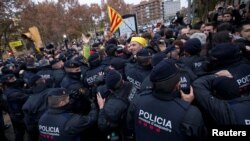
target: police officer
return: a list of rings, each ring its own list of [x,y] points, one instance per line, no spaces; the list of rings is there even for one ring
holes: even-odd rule
[[[153,92],[146,93],[142,93],[134,98],[134,101],[132,101],[128,111],[127,119],[128,123],[128,128],[134,131],[136,140],[152,141],[153,140],[162,141],[167,139],[172,140],[185,141],[189,139],[192,140],[203,140],[204,136],[205,130],[202,117],[200,112],[197,108],[187,103],[191,100],[186,99],[182,100],[180,97],[180,94],[182,98],[186,95],[182,93],[184,92],[178,90],[179,84],[178,84],[180,77],[179,69],[177,68],[175,63],[171,60],[163,60],[158,64],[154,67],[150,75],[150,79],[153,83]],[[193,95],[192,90],[189,95]]]
[[[28,140],[31,141],[38,141],[39,139],[38,120],[39,122],[40,117],[47,109],[47,104],[46,102],[48,93],[52,88],[48,88],[47,82],[45,79],[38,75],[34,75],[29,81],[29,84],[33,93],[32,93],[24,104],[22,108],[22,109],[24,113],[24,122],[27,130],[28,136]]]
[[[39,121],[40,140],[44,141],[75,141],[79,140],[80,136],[80,133],[83,132],[90,127],[96,122],[97,118],[97,110],[94,104],[91,104],[91,110],[88,115],[80,115],[72,113],[68,111],[69,99],[69,95],[66,90],[67,89],[60,88],[56,88],[49,93],[48,101],[49,109],[42,116]]]
[[[80,65],[77,61],[73,60],[69,60],[65,62],[64,67],[66,74],[61,83],[61,87],[64,88],[69,89],[73,89],[78,88],[82,86],[81,81],[81,70]]]
[[[6,141],[8,140],[5,135],[6,124],[5,126],[4,121],[3,111],[7,112],[8,110],[7,104],[6,101],[6,97],[5,99],[2,91],[2,89],[0,89],[0,138],[4,140],[2,141]],[[0,82],[1,87],[2,86],[2,82]],[[0,81],[2,81],[1,79]]]
[[[128,61],[124,59],[119,57],[116,57],[112,59],[110,63],[110,66],[116,70],[120,72],[118,73],[121,73],[123,80],[126,80],[125,70],[125,66]]]
[[[85,78],[85,82],[88,87],[93,88],[98,86],[99,85],[104,83],[104,78],[105,72],[107,68],[107,66],[102,64],[101,63],[101,58],[99,53],[95,53],[91,55],[88,60],[90,68],[86,73]]]
[[[110,65],[112,59],[115,58],[115,53],[118,48],[119,47],[114,44],[107,44],[105,48],[105,51],[107,55],[102,61],[102,64],[108,66]]]
[[[142,49],[137,53],[136,58],[137,61],[136,64],[134,64],[128,63],[125,68],[125,72],[126,78],[129,82],[133,83],[137,89],[138,92],[141,88],[141,84],[144,80],[150,73],[152,68],[151,63],[152,53],[147,49]]]
[[[60,87],[60,84],[63,79],[65,75],[65,70],[63,69],[64,65],[64,61],[63,63],[62,58],[58,57],[61,55],[57,55],[50,63],[51,63],[52,70],[52,74],[54,79],[54,87],[56,88]]]
[[[35,74],[39,75],[47,81],[47,85],[51,88],[54,87],[55,84],[54,83],[53,70],[52,72],[51,65],[48,59],[41,59],[39,62],[39,65],[40,69],[39,67],[40,70]]]
[[[152,67],[156,66],[157,64],[167,57],[165,53],[161,52],[159,52],[152,55]],[[152,82],[150,80],[150,75],[148,75],[143,81],[141,85],[141,89],[140,89],[139,93],[146,90],[151,90],[153,86]]]
[[[15,141],[23,141],[25,132],[25,125],[23,119],[24,119],[24,115],[22,109],[23,104],[24,104],[28,97],[28,95],[22,90],[23,84],[24,83],[20,83],[20,81],[16,78],[14,74],[8,74],[4,76],[3,75],[4,87],[4,92],[3,90],[4,96],[5,94],[7,98],[7,102],[9,109],[10,118],[14,129],[15,135]]]
[[[240,51],[240,49],[235,45],[231,43],[223,43],[215,46],[211,51],[210,57],[212,61],[211,60],[211,64],[213,64],[213,72],[215,73],[221,70],[228,70],[238,84],[240,92],[240,94],[243,94],[250,91],[249,77],[250,73],[250,67],[249,63],[246,62],[241,60]]]
[[[105,80],[105,84],[106,86],[111,92],[108,96],[104,96],[99,93],[97,93],[97,99],[100,111],[99,110],[98,123],[98,127],[107,135],[107,139],[113,141],[124,140],[125,135],[126,131],[125,121],[127,109],[129,105],[130,100],[133,98],[135,90],[132,83],[128,82],[122,80],[122,76],[121,75],[118,71],[114,70],[109,70],[107,73]]]
[[[195,93],[195,99],[199,104],[212,118],[216,125],[249,125],[250,121],[247,119],[250,119],[249,107],[250,103],[249,90],[244,94],[240,94],[240,90],[237,83],[230,72],[226,70],[222,70],[215,74],[204,76],[194,81],[193,85]]]
[[[187,71],[191,80],[193,80],[200,76],[204,75],[206,72],[206,58],[201,56],[200,57],[201,48],[202,50],[202,45],[199,39],[195,38],[191,38],[193,39],[186,40],[188,41],[183,45],[184,51],[185,56],[180,58],[180,66],[183,70]]]
[[[70,105],[72,106],[72,110],[77,113],[87,114],[89,112],[90,108],[90,104],[88,92],[81,81],[81,70],[80,65],[77,61],[73,60],[69,60],[65,62],[64,66],[66,73],[66,74],[61,83],[61,87],[66,89],[70,91]],[[81,92],[82,90],[86,92],[82,93]]]

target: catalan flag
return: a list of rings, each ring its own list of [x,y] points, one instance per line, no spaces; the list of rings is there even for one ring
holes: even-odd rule
[[[118,29],[121,24],[122,24],[123,20],[121,16],[117,11],[112,8],[113,7],[108,6],[108,11],[110,22],[110,32],[113,33]]]

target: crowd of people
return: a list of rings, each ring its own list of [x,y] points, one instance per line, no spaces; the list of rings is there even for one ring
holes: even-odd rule
[[[1,60],[1,87],[0,110],[9,114],[15,135],[15,141],[23,141],[26,132],[28,136],[28,141],[84,141],[91,140],[106,141],[129,141],[176,140],[180,141],[195,140],[208,140],[210,130],[215,127],[227,125],[240,125],[245,126],[250,125],[250,114],[249,110],[250,104],[250,66],[249,62],[250,54],[250,20],[243,16],[240,21],[236,20],[235,11],[229,8],[222,12],[218,12],[210,22],[199,22],[192,25],[183,25],[176,23],[167,27],[161,24],[152,29],[139,34],[131,34],[131,37],[126,38],[122,36],[118,38],[109,37],[94,43],[90,44],[91,37],[83,36],[81,47],[74,43],[63,47],[57,47],[51,44],[45,47],[42,52]],[[1,127],[0,136],[1,140],[8,140],[4,134],[3,114],[0,114]]]

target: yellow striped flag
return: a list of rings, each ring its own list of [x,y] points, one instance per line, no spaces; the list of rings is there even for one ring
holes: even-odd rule
[[[108,13],[110,21],[110,32],[113,33],[118,29],[121,24],[122,24],[123,20],[121,16],[117,11],[112,8],[113,7],[108,6]]]

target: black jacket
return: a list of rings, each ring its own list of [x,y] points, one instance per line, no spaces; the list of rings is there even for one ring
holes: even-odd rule
[[[225,100],[219,99],[213,96],[212,93],[213,92],[212,87],[212,82],[216,77],[216,75],[208,75],[210,76],[205,76],[198,79],[193,83],[195,98],[198,103],[213,119],[217,124],[222,125],[246,125],[246,123],[245,119],[250,119],[249,107],[250,105],[250,98],[249,96],[236,98],[236,99],[229,100]]]
[[[204,140],[206,131],[204,125],[202,117],[200,112],[197,108],[182,100],[175,94],[158,93],[152,92],[141,94],[136,96],[134,100],[131,104],[128,110],[127,116],[127,120],[128,128],[131,132],[133,129],[135,133],[135,137],[137,141],[150,141],[154,140],[161,141],[168,139],[168,140],[172,140],[185,141],[189,139],[194,140]]]
[[[196,78],[201,76],[205,74],[206,74],[207,69],[207,65],[208,63],[205,58],[206,57],[197,56],[199,55],[193,55],[195,56],[183,57],[179,60],[179,65],[181,69],[187,72],[188,72],[188,73],[190,77],[191,81],[195,80]]]
[[[93,106],[91,111],[90,112],[87,116],[83,116],[76,114],[68,112],[64,107],[58,108],[51,108],[43,114],[39,121],[39,128],[41,141],[78,141],[80,138],[80,133],[85,130],[92,126],[95,123],[97,119],[97,110],[95,106]]]
[[[121,127],[121,123],[124,123],[125,117],[130,100],[128,99],[134,96],[133,91],[134,88],[131,82],[125,82],[122,88],[119,89],[111,93],[106,99],[105,103],[104,108],[99,111],[98,123],[98,127],[104,131],[109,131],[116,128]]]
[[[23,123],[24,113],[23,115],[22,107],[24,103],[25,103],[28,98],[28,96],[23,90],[19,88],[10,87],[8,88],[2,92],[6,95],[7,99],[7,100],[9,111],[10,116],[11,120],[15,120],[15,121]]]
[[[141,89],[141,85],[145,78],[149,75],[151,71],[151,67],[147,68],[145,68],[137,64],[134,64],[128,63],[125,68],[125,72],[126,78],[129,82],[133,83],[136,88],[137,88],[137,92]]]
[[[47,102],[48,94],[53,88],[45,89],[41,90],[43,91],[38,91],[37,93],[31,94],[27,100],[22,107],[22,109],[24,113],[24,122],[28,131],[31,132],[38,129],[38,122],[42,114],[48,109]]]

